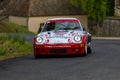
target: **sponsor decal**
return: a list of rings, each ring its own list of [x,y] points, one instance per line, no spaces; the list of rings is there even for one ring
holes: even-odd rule
[[[63,46],[61,45],[57,46],[59,45],[55,46],[44,46],[47,48],[68,48],[72,46],[69,45],[65,46],[64,44]]]
[[[72,36],[75,36],[76,33],[72,33]]]
[[[66,31],[56,31],[55,34],[57,35],[61,35],[66,34]]]
[[[53,38],[54,39],[55,38],[59,38],[57,39],[61,38],[59,39],[63,38],[66,39],[71,38],[66,36],[60,35],[55,35],[51,37],[47,37],[48,39]]]
[[[48,34],[45,34],[45,37],[48,37]]]
[[[45,40],[45,44],[48,44],[49,42],[49,40]]]
[[[73,43],[71,39],[68,39],[68,41],[69,43]]]

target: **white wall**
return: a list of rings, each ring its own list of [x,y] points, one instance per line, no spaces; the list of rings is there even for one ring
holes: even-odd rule
[[[20,25],[27,26],[28,18],[26,17],[21,17],[13,16],[9,16],[9,21]]]

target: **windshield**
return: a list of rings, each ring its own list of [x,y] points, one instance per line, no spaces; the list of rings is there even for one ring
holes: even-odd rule
[[[46,31],[51,31],[56,30],[54,31],[61,30],[81,30],[81,28],[79,22],[76,20],[54,20],[50,21],[47,21],[47,22],[44,27],[43,32]]]

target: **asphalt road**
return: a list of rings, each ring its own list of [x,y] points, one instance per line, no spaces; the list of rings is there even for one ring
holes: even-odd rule
[[[85,57],[72,56],[70,57],[53,57],[49,58],[47,57],[38,59],[34,59],[33,55],[26,56],[24,57],[18,58],[2,61],[0,63],[0,80],[120,80],[120,40],[94,40],[96,39],[92,40],[93,52],[87,56]]]

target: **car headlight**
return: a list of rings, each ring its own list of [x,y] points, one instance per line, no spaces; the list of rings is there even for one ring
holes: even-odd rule
[[[40,37],[37,37],[36,40],[38,43],[42,43],[43,41],[44,40]]]
[[[77,35],[75,37],[74,35],[74,39],[76,42],[80,42],[81,40],[81,36]]]

